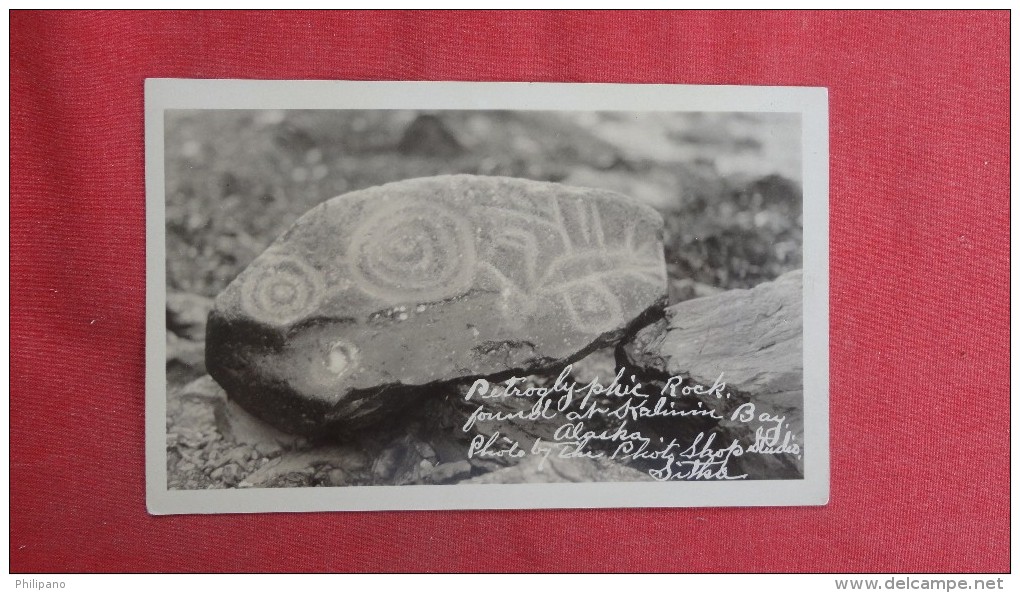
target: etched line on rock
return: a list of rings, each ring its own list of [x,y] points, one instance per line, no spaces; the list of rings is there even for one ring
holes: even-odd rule
[[[537,239],[534,234],[524,229],[510,227],[506,229],[494,242],[497,245],[504,245],[519,251],[523,257],[524,271],[527,283],[527,289],[531,289],[535,286],[538,262],[538,257],[540,252]],[[510,283],[510,279],[500,271],[500,275]]]
[[[623,242],[609,249],[598,203],[575,200],[567,218],[558,198],[550,200],[548,213],[556,221],[552,223],[533,214],[495,206],[483,206],[488,221],[501,229],[492,241],[493,249],[483,251],[478,264],[502,286],[500,311],[506,321],[519,325],[536,313],[542,298],[562,298],[570,322],[577,330],[600,334],[624,319],[624,304],[615,293],[613,279],[620,278],[654,286],[665,281],[665,267],[650,262],[656,259],[656,241],[640,241],[637,237],[637,222],[629,221],[624,228]],[[540,262],[543,256],[535,223],[526,228],[518,226],[522,222],[553,224],[565,251],[558,255],[546,255],[544,263]],[[595,296],[583,299],[575,290],[578,285],[595,291]],[[508,252],[516,256],[513,260],[505,257]]]
[[[490,223],[494,226],[500,226],[499,218],[510,216],[523,220],[529,223],[535,224],[547,227],[551,230],[558,232],[562,229],[562,226],[558,226],[556,222],[548,220],[532,213],[512,209],[504,206],[486,205],[475,206],[490,217]]]
[[[573,251],[573,244],[566,227],[565,220],[557,197],[551,200],[553,207],[553,212],[563,243],[564,247],[567,252]]]
[[[368,294],[392,302],[414,301],[419,302],[437,301],[464,294],[471,286],[477,264],[473,227],[469,220],[457,212],[437,204],[410,200],[401,200],[380,207],[358,226],[353,233],[348,251],[351,274],[357,286]]]
[[[579,199],[574,202],[577,211],[579,224],[578,224],[580,232],[583,237],[586,244],[591,244],[591,233],[588,222],[588,218],[590,210],[586,209],[584,204]]]
[[[590,333],[604,333],[624,323],[622,304],[617,296],[601,282],[593,281],[585,283],[576,283],[560,293],[564,299],[569,318],[576,329]]]
[[[602,223],[600,211],[597,204],[593,203],[591,206],[593,225],[596,237],[596,243],[600,249],[605,249],[606,247],[603,224]]]
[[[244,310],[258,320],[275,325],[286,325],[298,321],[316,309],[324,297],[324,282],[319,272],[298,257],[291,255],[274,255],[268,256],[252,268],[242,287],[241,294],[241,303]]]

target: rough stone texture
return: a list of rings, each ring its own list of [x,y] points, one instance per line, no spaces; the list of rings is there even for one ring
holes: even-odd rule
[[[731,290],[716,295],[693,299],[665,308],[665,318],[642,329],[621,348],[625,364],[633,370],[660,377],[678,375],[702,385],[711,386],[722,372],[730,398],[707,397],[703,400],[725,417],[719,429],[749,445],[755,441],[754,431],[763,425],[757,422],[746,423],[729,421],[731,415],[742,403],[753,402],[758,413],[786,414],[789,429],[803,445],[803,356],[802,273],[798,270],[747,290]],[[738,459],[742,471],[759,478],[794,477],[803,473],[803,461],[795,456],[746,454]]]
[[[534,456],[527,458],[515,466],[491,472],[460,482],[462,484],[514,484],[519,483],[616,482],[655,481],[646,473],[603,458],[594,459],[581,457],[575,458],[561,458],[551,457],[543,462],[542,457]]]
[[[372,424],[436,384],[469,377],[523,374],[573,361],[624,336],[640,316],[665,303],[666,285],[661,236],[662,218],[653,210],[612,192],[515,179],[461,175],[408,180],[355,192],[329,200],[305,214],[218,296],[208,322],[206,358],[208,371],[240,405],[283,430],[308,434],[349,430]]]

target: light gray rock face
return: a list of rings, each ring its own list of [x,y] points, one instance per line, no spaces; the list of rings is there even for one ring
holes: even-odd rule
[[[241,406],[285,431],[307,433],[358,428],[377,421],[435,385],[470,377],[529,373],[567,363],[619,340],[643,314],[664,304],[666,291],[661,218],[655,211],[616,193],[522,180],[464,175],[414,179],[354,192],[329,200],[305,214],[218,296],[207,326],[207,370]]]
[[[769,429],[771,425],[730,420],[733,412],[744,403],[753,403],[757,414],[785,415],[788,429],[803,445],[803,355],[802,272],[798,270],[748,290],[733,290],[685,301],[666,308],[664,319],[642,329],[623,346],[626,365],[633,370],[660,376],[681,376],[701,385],[712,386],[722,373],[730,398],[706,397],[703,402],[725,416],[719,427],[748,446],[754,442],[757,428]],[[749,453],[740,458],[741,469],[751,477],[793,477],[803,472],[802,458],[792,455],[757,455]]]

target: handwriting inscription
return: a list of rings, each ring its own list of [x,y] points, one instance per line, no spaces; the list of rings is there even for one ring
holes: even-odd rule
[[[468,458],[513,461],[530,456],[539,457],[539,470],[552,458],[563,459],[582,458],[611,460],[643,469],[657,481],[722,481],[747,479],[747,474],[739,473],[737,460],[746,454],[802,456],[802,444],[784,415],[757,409],[754,403],[744,403],[724,414],[719,411],[727,406],[712,406],[713,401],[724,402],[730,398],[722,372],[711,386],[695,384],[680,376],[669,377],[660,389],[648,388],[621,368],[609,382],[603,383],[597,378],[583,385],[572,380],[572,367],[567,365],[551,385],[538,386],[521,377],[512,377],[497,385],[481,378],[476,380],[463,396],[473,409],[460,429],[476,434],[470,440]],[[642,427],[648,422],[682,422],[687,418],[746,426],[752,441],[726,438],[711,430],[699,432],[684,441],[673,438],[667,441]],[[523,425],[542,423],[549,427],[544,436],[525,437],[504,435],[498,427],[507,422]],[[516,405],[505,406],[509,399]]]

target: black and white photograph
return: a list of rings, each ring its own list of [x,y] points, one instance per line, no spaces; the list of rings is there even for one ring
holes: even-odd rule
[[[151,513],[249,511],[825,504],[828,490],[827,397],[827,166],[825,90],[591,85],[201,81],[150,80],[147,89],[147,160],[149,225],[148,474]]]

